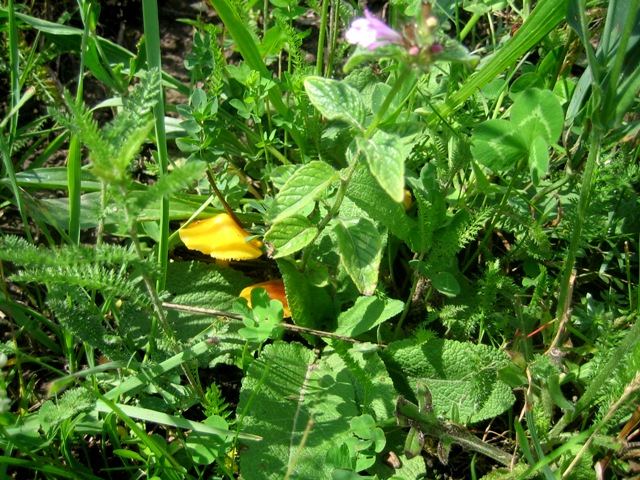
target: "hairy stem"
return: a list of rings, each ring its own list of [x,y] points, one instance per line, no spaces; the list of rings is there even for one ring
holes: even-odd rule
[[[419,429],[422,434],[436,437],[446,444],[455,443],[463,447],[477,452],[489,457],[506,466],[510,466],[514,460],[512,455],[497,448],[481,440],[473,435],[463,426],[449,422],[439,420],[435,414],[429,411],[421,412],[417,406],[402,397],[399,397],[396,405],[396,415],[400,421],[408,421],[415,428]]]

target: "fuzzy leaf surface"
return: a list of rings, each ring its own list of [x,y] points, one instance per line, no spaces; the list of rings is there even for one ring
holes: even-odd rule
[[[509,386],[498,379],[498,370],[509,363],[509,359],[503,351],[484,345],[433,338],[419,345],[413,340],[405,340],[392,343],[381,354],[398,390],[418,398],[417,383],[424,382],[432,394],[434,413],[439,416],[462,423],[473,423],[498,416],[514,404],[515,399]],[[452,414],[457,411],[458,419]]]
[[[318,231],[317,227],[310,222],[305,216],[296,214],[275,223],[265,235],[265,240],[273,244],[275,251],[272,258],[279,258],[287,256],[300,250],[313,241]]]
[[[367,163],[371,172],[385,192],[396,202],[402,202],[404,195],[404,188],[405,182],[404,175],[405,171],[403,147],[401,139],[397,136],[379,130],[370,139],[360,136],[356,137],[356,141],[359,149],[364,153]]]
[[[172,296],[167,301],[178,304],[225,311],[230,311],[233,303],[237,298],[242,289],[255,282],[236,270],[220,267],[214,264],[207,264],[199,262],[175,262],[169,264],[168,269],[166,289]],[[168,311],[168,321],[175,326],[175,331],[178,338],[184,340],[193,338],[212,322],[212,318],[199,314],[193,314],[182,312]]]
[[[342,220],[335,223],[335,230],[337,237],[340,257],[347,272],[361,293],[368,296],[374,293],[378,280],[378,271],[381,257],[382,243],[381,236],[372,222],[364,218],[346,221]]]
[[[251,364],[243,381],[238,412],[247,412],[242,421],[243,432],[260,435],[264,441],[248,443],[240,452],[241,471],[250,472],[251,478],[257,480],[270,479],[279,480],[297,458],[290,478],[310,480],[331,478],[332,468],[325,463],[326,454],[334,444],[338,444],[351,435],[349,419],[360,415],[354,400],[355,393],[341,359],[335,354],[324,355],[318,362],[311,350],[298,343],[277,342],[265,347],[260,357]],[[302,439],[310,420],[314,422],[302,447]]]
[[[407,242],[413,252],[420,244],[417,223],[405,213],[401,204],[394,201],[385,193],[367,167],[360,164],[355,170],[347,187],[347,197],[353,201],[357,206],[367,212],[370,216],[378,221],[399,238]]]
[[[362,296],[357,298],[353,306],[338,316],[338,327],[335,332],[344,336],[355,337],[368,331],[387,320],[400,313],[405,305],[402,301],[388,298],[379,298],[376,296]]]
[[[307,77],[304,82],[305,89],[312,103],[320,112],[324,116],[330,120],[342,120],[357,128],[362,129],[365,116],[365,107],[359,92],[348,84],[331,79],[319,77]]]
[[[329,165],[320,161],[313,161],[300,167],[286,182],[280,191],[276,196],[275,203],[270,212],[274,222],[281,220],[298,212],[312,202],[330,186],[332,182],[338,178],[337,172]]]

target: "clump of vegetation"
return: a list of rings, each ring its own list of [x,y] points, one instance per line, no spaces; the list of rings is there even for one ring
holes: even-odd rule
[[[142,39],[132,51],[101,35],[110,19],[95,1],[57,2],[62,17],[51,22],[32,6],[8,1],[0,6],[1,64],[10,91],[0,108],[0,153],[2,157],[1,289],[0,396],[0,478],[88,478],[413,479],[424,478],[624,478],[634,475],[640,417],[639,234],[638,90],[638,1],[448,1],[427,3],[392,0],[376,13],[354,3],[275,0],[261,4],[224,0],[208,3],[186,23],[194,30],[184,60],[187,82],[163,67],[157,3],[152,0],[124,6],[143,16]],[[78,71],[74,81],[59,86],[48,75],[60,63]]]

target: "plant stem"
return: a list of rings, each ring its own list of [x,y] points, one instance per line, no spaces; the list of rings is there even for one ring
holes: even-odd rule
[[[321,24],[319,29],[319,33],[317,49],[316,65],[315,70],[315,75],[321,76],[323,72],[324,57],[325,41],[326,37],[327,23],[329,7],[331,0],[323,0],[322,10],[321,15]]]
[[[392,102],[408,78],[411,72],[411,66],[403,64],[402,69],[398,75],[391,89],[387,95],[383,103],[363,135],[367,138],[371,138],[375,132],[377,127],[384,118]]]
[[[160,48],[160,40],[158,14],[157,0],[143,0],[143,19],[148,69],[150,74],[161,76],[162,70]],[[168,156],[164,115],[164,98],[162,81],[160,81],[156,95],[156,102],[153,109],[155,124],[155,134],[160,177],[168,174]],[[161,199],[160,210],[160,238],[158,248],[158,261],[160,268],[160,274],[157,280],[157,289],[162,291],[165,287],[168,261],[169,215],[169,198],[165,196]]]
[[[69,152],[67,160],[67,177],[69,201],[69,236],[74,245],[79,245],[80,241],[81,190],[81,162],[82,164],[80,139],[77,135],[73,135],[70,140]],[[84,27],[81,44],[79,72],[78,75],[76,97],[76,103],[80,103],[83,99],[84,71],[85,59],[92,21],[91,19],[92,15],[91,11],[92,3],[89,1],[80,3],[81,16],[83,21]]]
[[[565,427],[581,414],[583,410],[587,408],[596,397],[602,388],[608,384],[607,380],[610,379],[612,374],[640,339],[640,322],[638,322],[638,312],[634,312],[629,320],[632,325],[625,337],[614,351],[608,361],[591,381],[584,393],[577,402],[574,410],[566,412],[551,430],[547,436],[551,437],[559,435]]]
[[[404,322],[408,314],[419,282],[421,277],[418,272],[418,269],[416,268],[413,275],[413,280],[412,285],[407,302],[405,302],[405,305],[401,314],[401,316],[396,325],[394,332],[394,338],[398,339],[400,333]],[[422,262],[425,254],[421,254],[418,259],[418,263]]]
[[[22,104],[36,92],[33,88],[28,89],[22,99],[20,95],[19,68],[19,53],[18,48],[19,42],[13,0],[9,0],[8,6],[9,26],[9,42],[10,46],[9,53],[10,59],[11,104],[11,110],[0,126],[0,148],[6,176],[8,175],[18,209],[20,213],[27,239],[31,242],[33,241],[24,204],[19,186],[16,179],[15,170],[11,156],[18,123],[19,106]],[[2,131],[8,120],[10,123],[7,139],[5,139]]]
[[[464,427],[451,422],[446,422],[439,420],[433,412],[421,412],[417,406],[402,397],[399,397],[396,405],[396,416],[400,419],[407,419],[425,435],[436,437],[446,444],[455,443],[462,446],[467,449],[473,450],[489,457],[506,466],[510,466],[514,460],[513,456],[481,440],[473,435]]]
[[[460,33],[459,38],[460,41],[463,41],[468,34],[474,27],[477,23],[481,17],[480,15],[476,13],[477,14],[473,14],[472,18],[468,21],[463,29]]]
[[[586,217],[587,208],[591,195],[592,185],[595,174],[597,170],[597,163],[599,156],[601,143],[603,135],[599,128],[595,128],[591,137],[591,143],[582,181],[575,222],[572,226],[572,234],[569,247],[564,264],[564,269],[559,289],[558,302],[556,313],[556,318],[560,321],[556,323],[554,340],[549,349],[555,347],[560,341],[571,303],[569,295],[572,290],[571,285],[571,280],[574,274],[575,259],[580,246],[580,240]]]

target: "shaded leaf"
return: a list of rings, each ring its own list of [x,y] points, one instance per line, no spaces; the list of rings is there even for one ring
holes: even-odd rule
[[[337,236],[340,258],[347,272],[361,293],[365,295],[371,295],[375,290],[378,280],[378,273],[382,247],[381,237],[374,224],[365,218],[354,220],[339,220],[335,225],[335,231]]]
[[[497,172],[502,172],[510,169],[515,166],[517,162],[526,156],[528,152],[525,140],[513,123],[505,120],[498,119],[485,121],[476,127],[473,134],[473,142],[471,147],[471,151],[475,159],[483,165]]]

